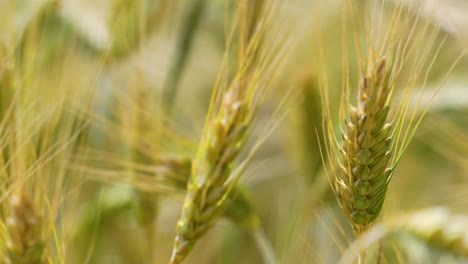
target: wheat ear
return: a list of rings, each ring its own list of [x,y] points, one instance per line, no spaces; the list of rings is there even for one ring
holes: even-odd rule
[[[415,236],[423,240],[429,245],[454,254],[468,258],[468,215],[454,215],[444,208],[430,208],[412,214],[407,217],[400,218],[395,225],[394,229],[400,229],[408,231]]]
[[[37,211],[30,197],[25,192],[21,192],[17,194],[13,194],[10,198],[10,210],[7,218],[6,219],[6,226],[8,230],[8,238],[6,244],[6,263],[11,264],[17,263],[26,264],[39,264],[43,262],[44,243],[41,237],[41,217]]]
[[[389,236],[403,232],[408,233],[413,236],[418,238],[423,242],[432,247],[454,255],[468,258],[468,215],[457,215],[451,214],[447,208],[441,207],[435,207],[421,210],[416,212],[401,214],[390,218],[375,226],[370,229],[357,240],[344,253],[339,263],[350,263],[361,252]]]
[[[391,149],[391,123],[386,123],[389,111],[389,96],[392,88],[386,58],[371,60],[367,67],[367,72],[361,77],[358,89],[357,107],[349,105],[349,114],[345,121],[345,128],[342,134],[342,140],[339,150],[335,174],[334,190],[340,205],[352,225],[356,236],[366,229],[377,218],[382,207],[392,170],[390,165]]]
[[[247,158],[234,170],[234,161],[244,147],[248,135],[251,130],[255,114],[274,78],[278,72],[285,55],[282,48],[284,43],[268,39],[272,36],[266,34],[270,31],[277,6],[272,5],[261,12],[256,22],[255,30],[250,30],[245,18],[253,18],[248,13],[248,0],[237,1],[238,7],[234,24],[233,33],[228,40],[227,56],[225,60],[213,94],[201,142],[198,148],[197,154],[192,164],[192,169],[182,210],[176,229],[176,236],[170,263],[174,264],[181,263],[191,251],[196,241],[200,239],[226,210],[230,200],[235,194],[236,186],[249,161],[263,141],[262,139],[251,149]],[[237,68],[234,77],[228,76],[225,71],[231,50],[230,46],[233,42],[231,38],[238,32]],[[262,251],[272,259],[270,252]],[[275,43],[272,47],[268,45],[271,41]]]
[[[323,113],[320,98],[319,81],[311,71],[303,71],[297,78],[294,86],[301,95],[302,99],[297,105],[293,114],[291,125],[294,129],[293,137],[290,139],[293,146],[295,158],[298,162],[298,167],[304,176],[310,188],[311,198],[312,204],[319,200],[326,195],[332,195],[326,177],[321,177],[322,164],[325,162],[320,155],[320,146],[324,145],[323,137],[317,135],[317,132],[323,130],[321,118]]]
[[[217,117],[209,126],[205,143],[200,146],[202,155],[194,163],[192,176],[188,184],[188,188],[181,215],[177,225],[177,233],[170,264],[180,263],[188,254],[197,240],[204,234],[218,217],[222,214],[225,202],[230,191],[225,184],[231,174],[232,163],[240,151],[249,127],[251,119],[251,114],[242,88],[235,82],[225,93]]]

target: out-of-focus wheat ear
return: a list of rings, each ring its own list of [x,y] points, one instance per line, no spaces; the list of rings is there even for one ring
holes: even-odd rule
[[[433,249],[438,249],[440,253],[449,253],[455,256],[468,258],[468,215],[453,215],[447,208],[441,207],[434,208],[429,208],[414,212],[399,214],[384,220],[383,222],[374,226],[367,231],[359,238],[344,252],[339,263],[350,263],[362,252],[373,245],[375,245],[384,239],[393,235],[397,235],[403,233],[419,238],[420,241],[425,243]]]
[[[378,216],[382,207],[387,189],[388,183],[393,171],[390,163],[392,143],[391,131],[392,125],[387,119],[390,105],[389,97],[392,87],[387,60],[384,56],[377,58],[370,56],[366,71],[360,78],[356,107],[348,103],[347,108],[348,112],[342,134],[342,138],[334,154],[336,158],[334,166],[334,190],[340,205],[353,227],[354,231],[357,236],[368,228]]]
[[[63,20],[59,14],[61,1],[57,0],[46,0],[48,1],[43,1],[38,9],[27,23],[23,31],[19,34],[16,53],[18,64],[27,69],[32,70],[32,68],[38,65],[40,67],[49,66],[55,62],[60,61],[61,57],[57,55],[59,49],[63,49],[65,47],[58,44],[64,44],[63,41],[71,36],[64,37],[65,30],[71,31],[69,26]],[[54,37],[55,43],[50,41],[50,34],[55,34]]]
[[[301,95],[302,100],[298,103],[294,110],[292,117],[292,125],[294,132],[291,141],[294,147],[294,155],[297,156],[298,166],[304,176],[311,189],[311,200],[318,201],[327,192],[332,196],[329,188],[328,179],[319,177],[322,168],[323,162],[327,162],[326,157],[322,160],[320,153],[320,146],[324,146],[322,135],[317,135],[319,131],[323,131],[322,118],[322,109],[318,79],[312,71],[308,70],[301,73],[296,80],[294,86]]]
[[[392,228],[404,230],[421,239],[429,245],[450,253],[468,258],[468,215],[452,215],[447,208],[431,208],[414,213],[396,220],[396,224],[390,223],[389,226],[396,225]]]
[[[103,55],[104,55],[108,62],[114,62],[125,58],[139,50],[157,29],[161,23],[161,19],[163,16],[163,10],[159,10],[160,6],[167,5],[167,4],[153,1],[139,0],[130,1],[126,0],[115,0],[112,5],[110,18],[108,23],[110,28],[109,30],[111,35],[111,44]]]
[[[30,197],[25,192],[20,192],[11,195],[8,214],[6,220],[6,225],[8,232],[8,238],[5,247],[6,255],[6,263],[11,264],[21,263],[22,264],[41,264],[44,260],[44,242],[42,238],[42,227],[41,225],[42,219]]]
[[[110,20],[111,43],[109,60],[118,59],[123,57],[139,49],[139,45],[145,36],[143,34],[145,30],[145,1],[137,0],[134,1],[118,0],[113,2],[112,10]]]
[[[195,0],[191,5],[188,13],[183,22],[182,28],[179,33],[176,51],[174,58],[170,66],[164,85],[164,97],[163,103],[165,106],[165,113],[170,117],[174,103],[176,99],[180,79],[183,72],[193,44],[196,31],[202,19],[202,16],[207,5],[206,0]]]

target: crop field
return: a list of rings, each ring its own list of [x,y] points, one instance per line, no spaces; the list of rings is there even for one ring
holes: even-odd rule
[[[468,264],[468,0],[0,0],[0,264],[313,264],[396,264]]]

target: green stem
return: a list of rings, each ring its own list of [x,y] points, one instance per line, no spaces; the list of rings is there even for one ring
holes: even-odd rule
[[[366,253],[364,249],[362,252],[361,251],[358,257],[358,263],[361,264],[365,264],[366,262]]]
[[[365,264],[366,262],[366,250],[364,249],[360,251],[359,250],[358,259],[358,264]],[[356,239],[359,241],[359,238],[360,240],[362,234],[367,230],[367,227],[364,227],[364,229],[355,229],[354,231]]]
[[[380,264],[381,262],[383,252],[382,251],[382,241],[380,241],[379,244],[377,259],[377,264]]]
[[[257,227],[257,228],[251,230],[252,235],[254,239],[258,249],[262,257],[265,264],[276,264],[277,260],[272,246],[271,243],[266,236],[264,231],[261,227]]]

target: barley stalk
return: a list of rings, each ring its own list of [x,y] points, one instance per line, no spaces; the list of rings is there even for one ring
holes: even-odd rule
[[[340,205],[352,225],[356,236],[366,230],[378,216],[383,204],[389,181],[393,171],[390,163],[392,139],[390,133],[393,125],[387,122],[389,110],[389,96],[392,86],[389,76],[389,72],[386,58],[382,57],[379,59],[371,60],[367,67],[367,72],[361,77],[358,89],[357,107],[349,105],[349,113],[345,123],[345,128],[342,134],[342,141],[337,154],[339,158],[335,166],[339,167],[335,173],[334,190]]]

